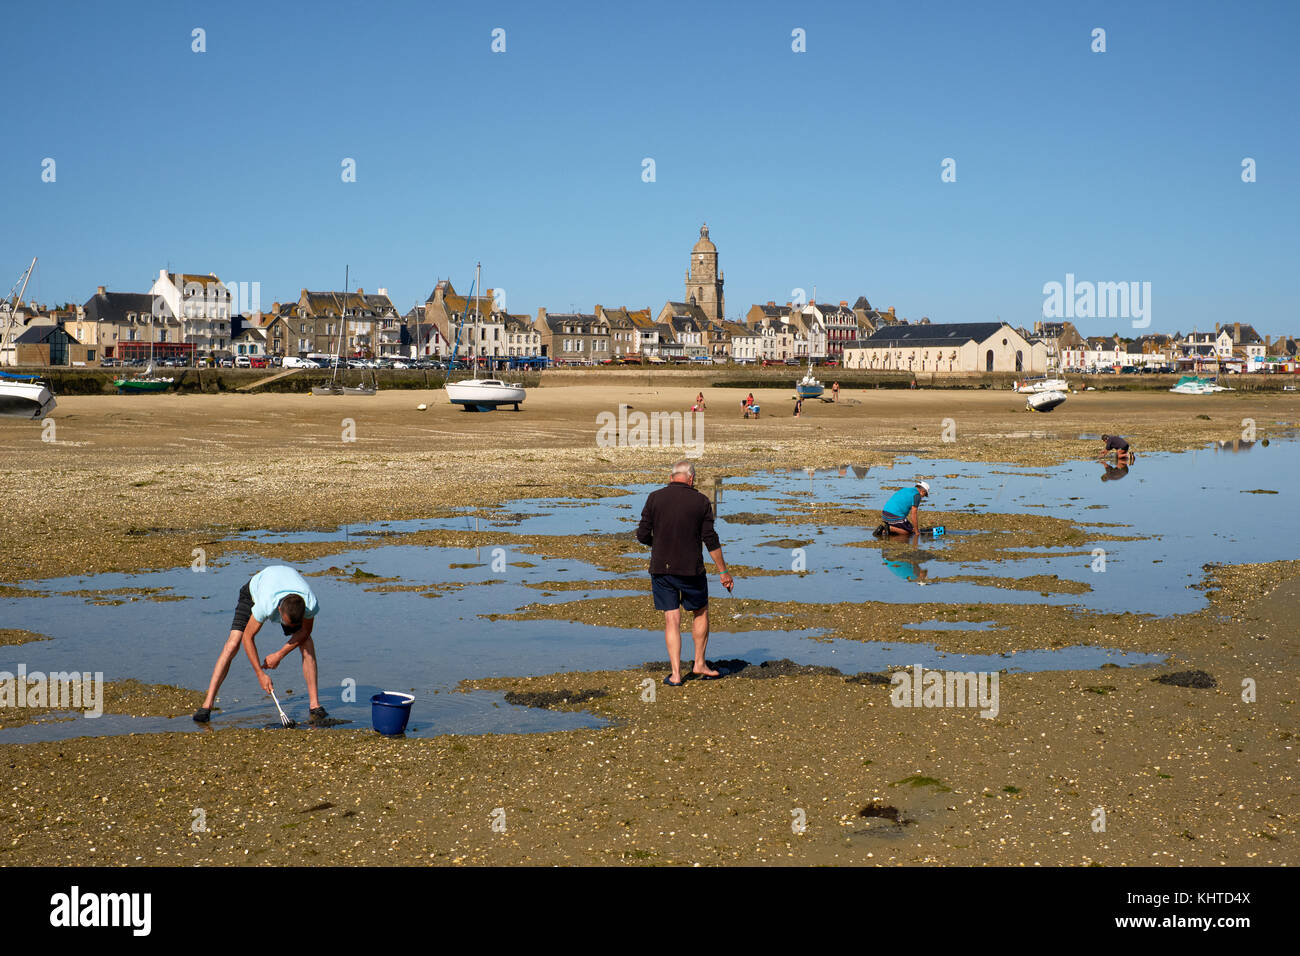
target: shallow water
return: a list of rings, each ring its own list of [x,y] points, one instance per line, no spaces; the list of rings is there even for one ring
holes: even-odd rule
[[[759,475],[735,480],[760,490],[707,489],[716,497],[719,530],[729,562],[789,572],[801,560],[805,573],[739,580],[736,595],[811,603],[849,601],[1078,604],[1100,610],[1182,614],[1205,604],[1197,584],[1207,562],[1236,563],[1294,558],[1300,513],[1286,501],[1300,458],[1300,444],[1278,440],[1269,445],[1140,457],[1122,480],[1101,481],[1105,468],[1095,461],[1029,469],[912,458],[889,468],[845,468]],[[600,725],[593,715],[510,706],[497,691],[455,692],[460,679],[626,668],[663,655],[662,632],[579,625],[561,621],[493,621],[482,617],[539,602],[560,602],[632,591],[565,591],[545,597],[529,583],[596,580],[610,576],[580,561],[507,552],[507,567],[494,572],[492,550],[394,545],[324,556],[298,565],[307,575],[336,566],[432,587],[456,585],[428,598],[415,591],[378,592],[370,578],[310,577],[323,609],[317,637],[323,703],[333,716],[369,727],[369,696],[381,690],[407,690],[417,696],[409,734],[532,732]],[[225,637],[239,587],[268,561],[242,558],[210,564],[203,574],[185,568],[150,574],[63,578],[31,585],[48,597],[0,599],[0,622],[50,635],[54,640],[0,649],[0,669],[103,671],[107,680],[128,678],[202,689]],[[1063,555],[1055,548],[1024,549],[1030,556],[1013,562],[942,562],[946,535],[916,545],[871,543],[867,527],[733,523],[727,515],[781,514],[790,503],[810,500],[877,510],[889,491],[922,475],[931,479],[929,506],[941,510],[1041,513],[1130,526],[1096,531],[1155,536],[1140,542],[1105,542],[1106,572],[1093,572],[1091,555]],[[711,656],[761,661],[778,658],[835,666],[847,674],[910,665],[963,670],[1093,669],[1109,662],[1129,666],[1155,663],[1161,658],[1082,647],[975,656],[943,655],[930,645],[825,640],[820,631],[727,632],[730,597],[716,596]],[[247,535],[262,540],[346,540],[359,535],[438,528],[558,535],[628,533],[630,554],[645,553],[630,535],[646,493],[658,485],[626,488],[630,494],[589,501],[520,500],[498,511],[413,522],[388,522],[331,532]],[[0,742],[62,739],[68,736],[265,726],[277,716],[241,655],[233,665],[212,724],[204,728],[187,719],[113,717],[44,722],[0,730]],[[943,580],[959,573],[1012,577],[1053,574],[1092,585],[1087,595],[1050,595]],[[289,716],[305,722],[307,701],[296,655],[272,675]],[[110,605],[60,591],[166,587],[170,602],[120,593]],[[982,628],[992,622],[911,624],[954,630]],[[259,636],[262,655],[279,645],[278,627]],[[777,538],[800,541],[801,554],[788,547],[760,546]],[[342,701],[344,679],[356,680],[355,702]],[[924,592],[914,579],[922,568],[928,575]],[[1247,490],[1277,490],[1279,495],[1243,494]]]

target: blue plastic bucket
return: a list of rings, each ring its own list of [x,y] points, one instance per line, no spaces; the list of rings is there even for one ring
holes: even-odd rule
[[[406,728],[414,699],[413,695],[397,692],[382,692],[371,697],[373,730],[383,735],[392,736],[402,735]]]

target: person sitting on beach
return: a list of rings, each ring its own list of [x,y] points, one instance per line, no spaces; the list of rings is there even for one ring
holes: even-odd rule
[[[196,722],[208,722],[218,691],[228,673],[231,663],[241,647],[246,652],[264,692],[271,694],[273,685],[267,670],[272,670],[295,649],[301,653],[303,674],[308,690],[311,721],[320,721],[328,716],[318,697],[316,654],[312,637],[314,620],[319,611],[319,603],[304,578],[294,569],[284,566],[271,566],[257,573],[241,587],[228,638],[217,660],[203,704],[192,717]],[[288,640],[284,647],[260,659],[254,640],[263,623],[275,617]]]
[[[1104,443],[1104,450],[1099,460],[1108,457],[1111,452],[1115,451],[1118,464],[1124,464],[1130,461],[1134,455],[1127,440],[1120,436],[1102,434],[1101,439]]]
[[[665,614],[665,641],[672,673],[663,682],[670,686],[681,686],[681,609],[693,612],[692,634],[695,650],[693,674],[710,680],[720,674],[708,666],[705,655],[709,635],[708,584],[701,553],[701,544],[707,549],[719,573],[722,586],[730,592],[734,583],[723,558],[720,541],[714,527],[714,511],[708,497],[694,489],[695,473],[693,464],[687,459],[674,463],[669,484],[651,493],[647,498],[636,533],[637,540],[651,548],[650,569],[654,607]]]
[[[917,481],[914,486],[899,489],[888,499],[882,511],[882,524],[876,528],[876,535],[915,535],[919,529],[919,506],[923,498],[928,496],[930,487],[927,481]]]

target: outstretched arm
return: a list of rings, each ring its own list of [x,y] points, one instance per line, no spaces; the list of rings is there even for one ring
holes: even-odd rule
[[[260,685],[265,692],[270,693],[273,686],[270,676],[266,673],[259,658],[255,644],[255,636],[261,626],[261,622],[252,616],[246,626],[242,636],[242,646],[251,663],[256,674]]]

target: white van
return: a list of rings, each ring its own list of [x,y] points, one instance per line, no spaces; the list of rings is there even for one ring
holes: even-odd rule
[[[316,362],[309,359],[292,356],[285,356],[282,363],[282,367],[287,368],[319,368]]]

